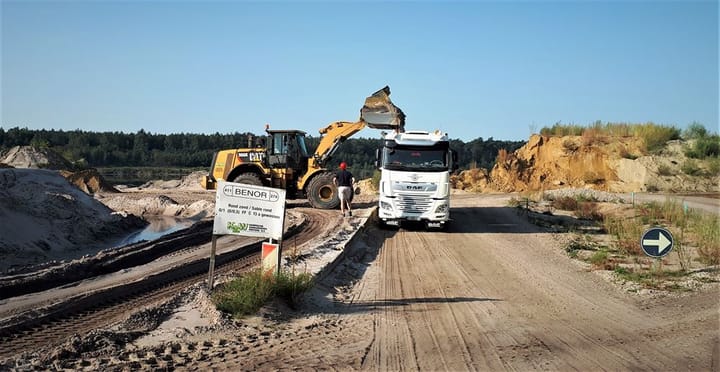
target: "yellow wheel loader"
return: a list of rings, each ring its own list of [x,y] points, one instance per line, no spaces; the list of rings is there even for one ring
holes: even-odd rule
[[[215,189],[219,180],[285,189],[287,197],[292,199],[306,197],[312,207],[322,209],[336,209],[339,205],[338,191],[332,180],[335,173],[326,169],[326,165],[342,142],[367,126],[376,129],[388,129],[404,132],[405,114],[389,100],[390,90],[387,86],[368,97],[360,111],[360,119],[355,122],[337,121],[319,130],[322,137],[314,154],[308,154],[305,142],[305,132],[297,130],[272,130],[266,127],[267,135],[248,143],[248,147],[220,150],[214,155],[209,174],[200,181],[204,189]]]

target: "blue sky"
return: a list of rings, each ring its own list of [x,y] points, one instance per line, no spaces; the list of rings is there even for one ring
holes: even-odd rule
[[[78,2],[2,1],[2,89],[1,126],[74,130],[169,133],[262,132],[266,122],[276,129],[300,128],[312,135],[334,120],[356,121],[365,96],[388,84],[391,88],[393,101],[407,113],[407,128],[444,131],[467,142],[478,137],[511,140],[526,140],[531,132],[558,122],[586,125],[597,120],[605,122],[652,122],[683,127],[696,120],[712,131],[718,132],[718,1],[649,2],[353,2],[190,2],[170,1]],[[377,131],[365,128],[357,137],[377,137]]]

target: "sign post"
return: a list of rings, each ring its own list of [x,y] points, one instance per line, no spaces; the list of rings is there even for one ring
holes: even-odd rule
[[[281,246],[285,215],[285,190],[259,186],[219,181],[217,186],[214,223],[209,272],[208,285],[209,291],[213,288],[216,245],[217,236],[229,234],[274,239],[278,241],[276,270],[276,274],[280,269]]]
[[[211,291],[212,290],[214,282],[214,269],[215,263],[216,249],[217,235],[213,234],[212,236],[211,249],[210,261],[209,266],[208,283],[208,287]]]

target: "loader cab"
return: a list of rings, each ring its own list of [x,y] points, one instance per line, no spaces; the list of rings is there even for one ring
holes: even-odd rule
[[[307,160],[309,156],[305,142],[306,133],[298,130],[270,130],[266,130],[268,135],[268,139],[266,143],[268,156],[269,166],[272,168],[287,168],[295,170],[299,174],[303,174],[307,169]]]

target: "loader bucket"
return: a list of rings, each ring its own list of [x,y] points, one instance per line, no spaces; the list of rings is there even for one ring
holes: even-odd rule
[[[405,119],[405,115],[402,110],[393,104],[389,97],[391,89],[387,86],[366,98],[365,103],[360,112],[360,119],[366,122],[368,127],[376,129],[389,129],[396,130],[400,132],[404,132]]]

